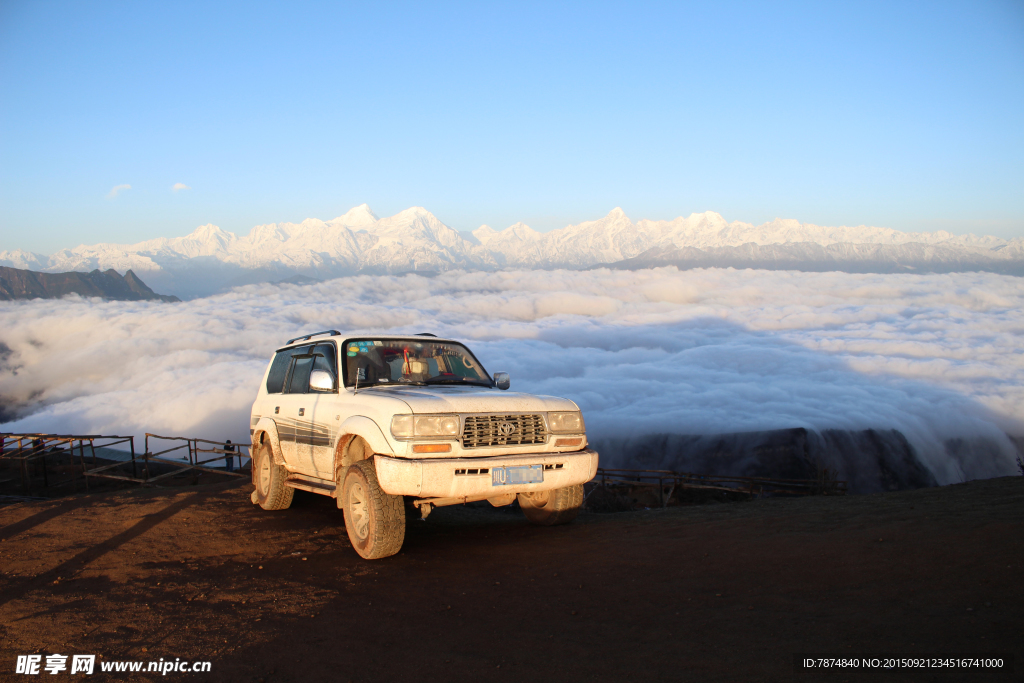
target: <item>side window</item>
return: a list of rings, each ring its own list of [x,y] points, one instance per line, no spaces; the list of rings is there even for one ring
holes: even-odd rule
[[[285,350],[277,353],[272,363],[266,382],[267,392],[273,394],[282,393],[293,350]]]
[[[314,354],[313,371],[323,371],[330,375],[333,387],[330,391],[337,391],[337,374],[336,351],[333,345],[322,344],[317,346],[313,352]],[[311,389],[311,391],[325,391],[325,389]]]
[[[327,371],[336,379],[338,375],[337,369],[336,356],[337,353],[334,346],[329,344],[321,344],[316,347],[313,353],[319,356],[315,360],[313,369]]]
[[[308,392],[309,380],[313,364],[314,357],[308,356],[293,358],[292,368],[288,382],[288,393],[293,394],[304,394]]]

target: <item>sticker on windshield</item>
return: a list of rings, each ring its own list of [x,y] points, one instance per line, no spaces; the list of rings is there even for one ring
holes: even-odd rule
[[[377,340],[373,342],[374,346],[383,346],[383,342],[379,340]]]
[[[348,351],[347,354],[347,356],[352,357],[356,356],[358,354],[354,351]]]

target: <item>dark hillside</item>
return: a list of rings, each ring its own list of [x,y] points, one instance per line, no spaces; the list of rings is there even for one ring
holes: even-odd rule
[[[0,266],[0,300],[46,298],[58,298],[72,293],[90,297],[99,297],[115,300],[159,300],[169,302],[181,301],[176,297],[156,294],[129,269],[122,278],[113,268],[103,272],[97,269],[89,273],[76,272],[56,273],[46,273]]]

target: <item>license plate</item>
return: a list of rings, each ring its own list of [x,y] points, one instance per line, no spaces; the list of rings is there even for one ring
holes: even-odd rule
[[[536,465],[499,467],[491,469],[492,479],[492,486],[512,485],[534,483],[539,483],[543,482],[544,468],[542,464]]]

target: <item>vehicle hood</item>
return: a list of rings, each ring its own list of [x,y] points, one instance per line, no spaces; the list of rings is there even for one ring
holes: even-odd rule
[[[557,397],[537,395],[480,387],[445,387],[433,386],[427,387],[411,386],[409,387],[397,387],[379,390],[381,394],[400,399],[406,402],[414,413],[498,413],[502,412],[517,413],[524,413],[565,410],[579,410],[571,400]]]

